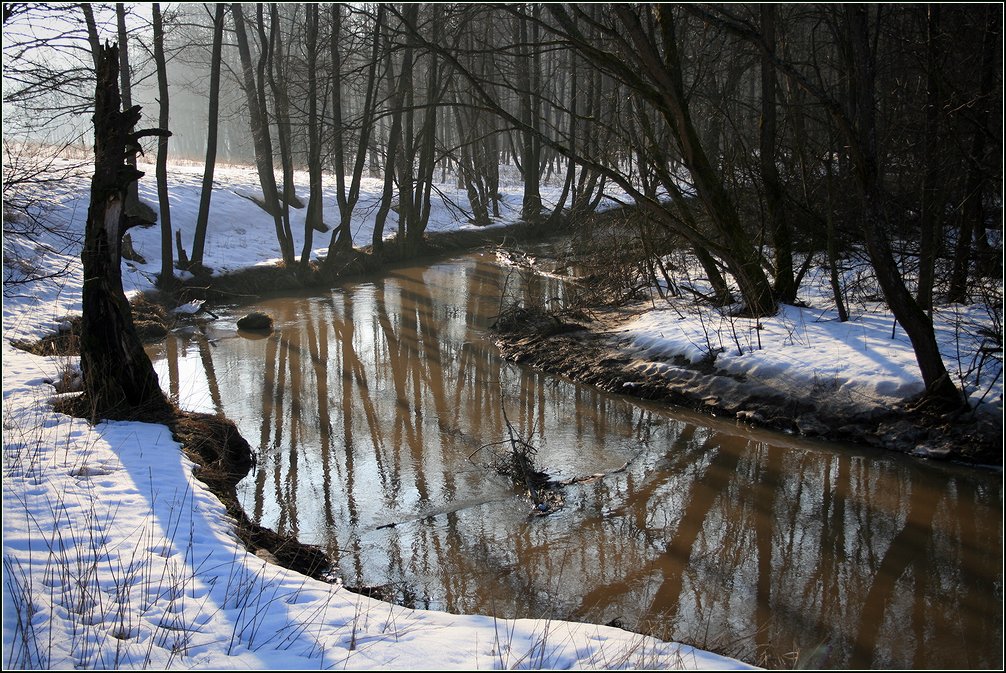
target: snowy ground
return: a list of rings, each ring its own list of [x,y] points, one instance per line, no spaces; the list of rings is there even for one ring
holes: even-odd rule
[[[711,359],[719,373],[744,377],[745,381],[760,383],[793,399],[812,397],[818,405],[837,415],[863,413],[875,408],[887,408],[925,391],[909,338],[883,303],[860,298],[877,292],[864,292],[862,287],[849,295],[850,320],[840,323],[825,268],[813,266],[801,286],[799,297],[806,307],[783,305],[776,316],[757,320],[731,317],[728,312],[694,304],[687,296],[654,303],[653,307],[613,331],[630,345],[634,370],[649,375],[659,372],[669,359],[679,355],[691,363]],[[1001,330],[1001,316],[995,318],[996,309],[979,302],[971,305],[945,304],[934,308],[934,325],[944,362],[958,387],[965,390],[976,414],[1002,418],[1003,412],[1002,353],[982,359],[980,351],[996,342],[992,335]],[[846,272],[846,287],[857,286],[852,276],[862,274],[866,265],[852,262]]]
[[[191,475],[191,466],[162,426],[119,422],[91,426],[51,411],[52,381],[75,362],[30,355],[10,346],[11,338],[37,338],[59,328],[65,316],[79,312],[81,277],[78,259],[88,197],[88,176],[48,189],[46,219],[64,232],[38,234],[30,241],[8,236],[4,239],[3,374],[4,471],[3,664],[9,667],[394,668],[589,667],[741,667],[739,662],[606,627],[541,620],[497,620],[490,616],[461,616],[411,610],[383,603],[288,572],[243,551],[232,532],[221,504]],[[717,367],[780,388],[865,405],[889,404],[921,391],[921,380],[908,341],[880,303],[853,301],[851,321],[838,323],[824,277],[815,268],[800,292],[810,308],[784,307],[779,315],[756,324],[682,302],[655,303],[653,309],[620,326],[640,372],[657,372],[676,354],[693,361],[715,354]],[[258,192],[254,170],[218,167],[205,262],[219,273],[276,260],[280,256],[271,218],[244,196]],[[992,316],[979,306],[940,306],[935,321],[947,364],[982,412],[1002,418],[1002,363],[993,359],[980,369],[975,356],[986,329],[997,329]],[[190,251],[198,202],[201,168],[177,165],[171,168],[172,222]],[[132,231],[134,247],[149,263],[124,263],[124,285],[130,293],[150,288],[159,266],[159,228]],[[353,237],[358,245],[369,243],[380,182],[366,181]],[[456,208],[436,200],[430,230],[468,227]],[[504,223],[516,219],[521,193],[516,184],[505,193]],[[25,284],[15,282],[24,272],[55,273],[55,277]],[[156,204],[151,165],[140,196]],[[446,197],[464,206],[464,190],[442,185]],[[301,241],[304,210],[294,210],[294,230]],[[328,235],[316,235],[317,253],[327,250]],[[331,191],[325,201],[330,223],[335,209]],[[306,175],[298,175],[298,192],[306,197]]]
[[[507,620],[411,610],[377,601],[292,573],[245,552],[235,538],[222,505],[192,475],[192,466],[163,426],[126,422],[107,422],[94,426],[52,411],[53,381],[75,363],[69,358],[33,356],[10,346],[13,338],[36,338],[59,328],[65,316],[80,312],[81,275],[78,258],[87,205],[87,177],[48,189],[46,221],[60,225],[62,232],[36,234],[31,242],[8,236],[4,239],[3,372],[3,665],[8,668],[218,668],[222,669],[401,668],[745,668],[739,661],[607,627],[547,620]],[[262,263],[279,257],[270,217],[241,195],[257,191],[253,170],[218,168],[205,262],[219,272]],[[201,170],[176,165],[171,169],[172,221],[189,247],[197,208]],[[133,245],[150,263],[124,265],[124,283],[129,292],[150,288],[159,263],[159,230],[133,230]],[[368,182],[354,239],[369,242],[378,183]],[[464,226],[441,201],[435,207],[431,230]],[[506,193],[506,220],[514,220],[519,191]],[[152,178],[142,181],[141,196],[155,204]],[[57,275],[30,283],[17,283],[25,272]],[[452,188],[447,194],[463,203],[463,195]],[[295,226],[303,221],[303,211],[295,211]],[[300,193],[305,194],[306,177],[300,175]],[[327,237],[319,238],[319,251],[327,246]]]
[[[830,284],[830,274],[821,255],[811,263],[799,289],[797,306],[783,304],[775,316],[757,319],[738,317],[742,305],[719,308],[695,301],[689,289],[707,297],[714,293],[696,259],[687,251],[677,251],[662,260],[682,289],[675,294],[662,282],[663,294],[650,286],[647,299],[609,308],[593,308],[591,330],[605,337],[610,359],[630,362],[618,372],[626,391],[659,379],[689,388],[694,397],[728,395],[737,403],[757,389],[757,394],[803,401],[832,418],[868,417],[877,410],[885,411],[924,392],[925,388],[910,340],[883,301],[873,271],[864,254],[855,252],[838,263],[849,320],[841,323]],[[965,392],[974,416],[1003,423],[1002,284],[986,278],[984,291],[975,290],[973,304],[936,304],[933,315],[934,328],[945,366],[957,387]],[[547,276],[552,262],[525,255],[498,254],[501,264],[524,266]],[[711,365],[712,376],[702,378],[691,364]],[[635,287],[641,280],[635,276],[624,282]],[[827,434],[817,422],[816,434]],[[623,269],[626,276],[639,272]]]

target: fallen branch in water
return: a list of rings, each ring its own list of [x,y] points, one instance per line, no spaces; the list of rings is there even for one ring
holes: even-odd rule
[[[578,483],[586,483],[603,478],[610,475],[625,472],[629,463],[627,461],[617,468],[606,472],[593,473],[595,474],[574,477],[555,483],[556,486],[563,487]]]

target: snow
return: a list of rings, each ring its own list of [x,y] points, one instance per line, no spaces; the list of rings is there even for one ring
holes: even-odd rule
[[[193,476],[192,466],[164,426],[133,422],[105,422],[95,425],[54,412],[52,382],[74,374],[77,358],[33,356],[10,345],[13,338],[35,338],[66,327],[65,316],[80,312],[80,238],[88,204],[86,175],[46,192],[48,221],[62,226],[63,232],[40,232],[32,238],[4,237],[5,279],[16,281],[25,268],[66,270],[62,275],[29,283],[5,282],[3,314],[3,666],[11,668],[190,668],[239,669],[379,668],[460,669],[511,667],[568,668],[749,668],[745,664],[710,653],[605,626],[540,619],[509,620],[413,610],[371,599],[288,571],[246,551],[237,540],[223,505]],[[217,168],[205,263],[219,273],[279,258],[271,217],[239,194],[257,191],[254,171],[243,168]],[[177,165],[170,170],[172,225],[189,245],[197,213],[201,168]],[[124,262],[124,285],[130,293],[150,289],[159,263],[159,229],[132,230],[133,245],[149,262]],[[353,239],[369,243],[379,182],[366,180]],[[439,199],[430,230],[465,227]],[[515,219],[519,193],[514,186],[506,195],[506,220]],[[153,179],[141,180],[141,197],[154,204]],[[294,227],[303,226],[303,211],[294,211]],[[331,190],[326,196],[327,213],[335,212]],[[450,197],[463,205],[464,196],[451,187]],[[327,236],[316,236],[320,252],[327,246]],[[301,190],[307,177],[298,175]]]
[[[235,538],[222,504],[192,476],[192,467],[164,427],[134,422],[106,422],[95,426],[51,412],[34,371],[39,364],[20,357],[4,371],[6,451],[4,506],[4,662],[11,666],[69,668],[179,667],[240,669],[281,668],[478,668],[523,664],[550,668],[669,665],[710,668],[739,667],[737,662],[607,627],[542,620],[496,620],[488,616],[462,616],[405,609],[300,576],[245,552]]]
[[[3,315],[4,529],[3,602],[3,664],[9,667],[176,668],[467,668],[526,667],[563,668],[746,668],[742,662],[604,626],[543,620],[511,620],[411,610],[372,599],[293,573],[246,552],[235,536],[223,506],[192,476],[192,466],[163,426],[109,421],[94,426],[52,411],[53,382],[75,377],[76,358],[34,356],[11,346],[11,339],[38,337],[67,327],[66,316],[80,313],[80,240],[88,202],[88,175],[48,189],[46,218],[65,230],[4,239],[5,279],[17,279],[24,269],[66,270],[64,274],[26,284],[5,283]],[[788,392],[854,408],[892,404],[923,389],[909,341],[882,304],[862,300],[852,305],[852,320],[839,323],[822,270],[814,266],[800,293],[808,308],[785,306],[778,315],[755,322],[679,300],[659,303],[618,328],[640,374],[680,372],[669,360],[679,356],[693,362],[714,357],[716,368]],[[271,218],[245,196],[259,192],[255,171],[244,167],[217,167],[205,261],[218,274],[280,258]],[[940,306],[934,318],[945,360],[983,413],[1002,416],[1001,362],[977,372],[973,356],[993,321],[981,306]],[[172,225],[190,247],[198,206],[202,167],[174,164],[169,174]],[[159,267],[160,230],[132,229],[133,247],[148,263],[123,262],[124,287],[131,293],[150,289]],[[370,242],[381,182],[366,178],[353,230],[357,245]],[[472,227],[439,196],[434,203],[430,232]],[[518,218],[520,186],[513,182],[504,194],[503,224]],[[334,179],[327,177],[325,204],[328,225],[334,222]],[[440,184],[447,198],[465,207],[464,190]],[[141,179],[141,198],[156,204],[153,179]],[[296,240],[302,241],[304,210],[292,210]],[[315,233],[315,254],[325,254],[329,236]],[[298,194],[306,196],[307,175],[297,174]],[[177,307],[179,314],[199,310],[194,304]],[[388,231],[395,230],[395,214],[389,214]]]
[[[850,320],[841,323],[822,268],[816,266],[800,288],[805,307],[783,305],[777,315],[757,320],[730,316],[730,312],[697,305],[685,298],[672,298],[620,325],[616,332],[626,343],[633,357],[632,368],[643,375],[672,370],[665,362],[679,356],[692,363],[712,359],[719,373],[744,377],[745,381],[758,382],[797,399],[813,397],[819,405],[840,413],[854,413],[879,407],[888,407],[925,391],[921,375],[909,338],[883,303],[862,300],[851,307]],[[995,330],[995,324],[983,305],[942,305],[934,310],[934,326],[944,362],[958,386],[966,388],[970,403],[980,414],[1003,417],[1003,383],[1001,359],[988,361],[981,368],[973,356],[984,342],[982,330]]]
[[[197,313],[201,310],[203,305],[205,302],[202,300],[193,300],[191,301],[173,308],[171,312],[180,315],[192,315]]]

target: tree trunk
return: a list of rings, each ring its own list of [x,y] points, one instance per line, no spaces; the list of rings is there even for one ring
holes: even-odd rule
[[[261,100],[261,96],[256,85],[255,74],[251,61],[250,49],[243,14],[240,3],[233,3],[231,7],[235,25],[240,58],[242,67],[243,83],[249,111],[249,116],[254,145],[256,164],[265,203],[267,209],[273,217],[277,238],[284,261],[292,264],[295,258],[292,240],[285,231],[279,209],[276,184],[273,169],[272,145],[267,122]]]
[[[360,188],[363,172],[368,162],[368,150],[373,154],[376,110],[377,106],[377,92],[381,42],[381,31],[384,20],[385,5],[378,5],[377,14],[375,18],[371,49],[371,57],[367,67],[367,82],[363,106],[360,119],[360,135],[358,141],[353,174],[349,190],[348,200],[350,207],[354,207],[359,198]]]
[[[87,36],[92,58],[96,71],[97,71],[99,64],[101,49],[101,44],[92,7],[89,3],[81,3],[80,7],[84,15]]]
[[[384,22],[385,5],[378,5],[373,30],[370,61],[367,66],[366,87],[363,104],[359,119],[359,133],[348,191],[346,185],[346,171],[342,85],[342,51],[340,44],[343,39],[341,10],[339,5],[331,5],[332,31],[330,38],[331,69],[333,73],[332,94],[334,138],[333,149],[336,177],[337,202],[339,210],[339,224],[332,234],[327,259],[335,260],[338,253],[351,250],[353,246],[351,226],[353,213],[359,199],[361,182],[367,161],[368,148],[372,147],[371,137],[375,126],[377,74],[379,69],[381,38]],[[383,237],[383,218],[379,232],[374,230],[374,248],[379,249],[378,238]],[[394,79],[388,71],[389,83]]]
[[[923,137],[924,151],[924,169],[922,191],[922,207],[920,227],[920,255],[917,300],[921,308],[931,315],[933,307],[933,292],[938,235],[942,228],[942,201],[940,194],[943,180],[939,170],[941,159],[937,142],[939,130],[939,111],[940,99],[938,94],[939,76],[936,70],[939,59],[939,4],[927,5],[926,74],[927,91]]]
[[[839,262],[838,245],[835,228],[835,217],[834,180],[832,166],[832,156],[827,156],[824,161],[826,179],[825,181],[827,193],[826,232],[826,241],[829,269],[829,275],[833,298],[835,302],[840,322],[847,322],[849,317],[843,294],[839,269]],[[829,137],[829,147],[833,147],[837,144]]]
[[[128,302],[123,291],[121,277],[121,239],[127,228],[135,223],[126,216],[124,205],[129,184],[144,175],[125,163],[125,157],[136,152],[138,138],[150,135],[169,135],[162,130],[131,132],[140,116],[139,106],[122,112],[118,83],[118,48],[112,46],[100,49],[95,102],[95,166],[82,255],[84,281],[82,295],[81,365],[86,394],[95,418],[119,416],[140,407],[153,411],[166,407],[167,403],[151,363],[135,331]]]
[[[158,142],[156,165],[156,178],[158,193],[161,236],[161,270],[157,284],[160,288],[170,288],[175,282],[173,271],[173,247],[167,179],[168,136],[160,136]],[[167,128],[169,120],[168,82],[166,72],[166,65],[163,44],[163,26],[160,3],[152,3],[154,56],[157,73],[159,100],[159,128]]]
[[[306,26],[305,35],[306,39],[308,87],[307,91],[308,117],[308,148],[309,196],[304,231],[304,243],[300,263],[301,268],[306,270],[309,266],[313,240],[313,232],[323,220],[322,189],[321,144],[318,119],[317,102],[317,43],[319,19],[317,5],[309,4],[305,6],[306,16]]]
[[[399,191],[398,214],[399,225],[396,240],[401,244],[405,244],[408,232],[413,227],[416,186],[414,173],[416,152],[415,113],[414,104],[415,100],[414,83],[415,48],[412,39],[407,39],[403,53],[402,67],[399,76],[399,84],[397,101],[402,121],[401,136],[397,173]],[[413,4],[405,7],[402,15],[405,25],[418,28],[418,6]]]
[[[342,71],[342,55],[340,47],[342,28],[341,5],[331,4],[331,25],[330,48],[332,76],[333,138],[333,158],[335,165],[337,201],[340,215],[339,225],[332,234],[329,257],[333,257],[338,252],[344,252],[352,249],[352,239],[350,211],[345,188],[345,178],[346,172],[342,90],[343,84]]]
[[[124,3],[116,3],[117,35],[118,35],[119,59],[120,94],[123,108],[128,109],[132,107],[131,90],[131,80],[129,68],[128,43],[128,33],[125,19],[126,13]],[[129,165],[135,166],[135,157],[126,160]]]
[[[972,242],[977,232],[977,252],[978,266],[987,273],[996,265],[996,258],[988,242],[984,219],[984,210],[982,202],[987,139],[989,133],[988,122],[996,74],[996,45],[1002,45],[997,36],[996,22],[1001,13],[989,9],[984,33],[980,87],[974,134],[971,141],[970,156],[965,182],[964,203],[958,215],[959,229],[955,250],[947,299],[951,302],[964,303],[967,299],[968,269],[973,266],[971,256]]]
[[[116,3],[117,28],[119,51],[120,80],[122,107],[126,109],[132,108],[130,68],[129,64],[128,35],[125,20],[125,7],[123,3]],[[132,182],[129,187],[127,196],[126,207],[127,213],[136,215],[149,214],[149,207],[140,206],[136,181]],[[127,164],[135,168],[137,159],[132,155],[127,158]]]
[[[540,192],[540,142],[537,137],[538,123],[538,106],[536,96],[540,93],[536,85],[539,79],[539,54],[536,42],[538,30],[536,21],[532,23],[530,37],[528,29],[528,19],[522,12],[519,21],[519,44],[524,45],[519,54],[518,78],[521,100],[521,113],[523,122],[521,167],[523,171],[524,187],[521,216],[526,222],[537,222],[540,216],[542,206]]]
[[[794,279],[792,252],[792,237],[784,212],[784,190],[776,164],[777,113],[776,108],[776,73],[772,58],[775,47],[775,5],[761,4],[761,18],[763,37],[770,51],[763,53],[761,58],[762,114],[759,157],[769,222],[775,253],[775,266],[774,283],[775,295],[780,302],[791,303],[796,299],[797,288]]]
[[[386,219],[392,204],[395,173],[401,135],[402,119],[402,102],[400,92],[400,87],[395,80],[391,49],[385,49],[384,55],[386,76],[388,85],[388,97],[390,101],[392,119],[387,141],[386,155],[384,165],[385,175],[380,206],[375,217],[375,224],[372,237],[372,243],[374,251],[380,251],[383,246],[383,236]],[[383,26],[379,24],[376,30],[383,30]],[[399,216],[399,228],[401,228],[401,216]],[[391,42],[386,36],[386,44]]]
[[[901,276],[887,237],[882,191],[878,167],[875,114],[875,68],[869,36],[868,7],[848,5],[845,9],[849,26],[850,82],[856,105],[856,117],[849,140],[857,175],[863,195],[864,211],[862,225],[867,251],[888,305],[911,341],[926,389],[926,397],[938,406],[944,408],[959,408],[964,399],[946,370],[936,340],[932,322],[908,290]]]
[[[431,62],[428,67],[428,80],[425,95],[425,106],[423,124],[419,137],[419,154],[416,175],[414,203],[412,209],[413,217],[407,232],[407,239],[412,247],[417,247],[422,243],[431,210],[431,197],[435,166],[436,128],[438,103],[442,95],[443,90],[440,84],[438,57],[434,54],[430,55]]]
[[[223,32],[226,3],[217,3],[214,20],[214,32],[211,62],[206,153],[199,208],[194,236],[191,260],[192,266],[200,268],[203,264],[204,250],[208,224],[209,211],[213,185],[219,125],[219,101]]]
[[[258,6],[258,17],[259,31],[263,41],[268,47],[265,51],[266,61],[265,66],[273,99],[283,178],[283,185],[280,209],[282,227],[289,249],[289,260],[284,255],[284,260],[287,265],[291,265],[295,262],[292,228],[290,218],[290,208],[296,197],[293,173],[293,167],[289,96],[287,86],[287,73],[280,69],[286,67],[286,57],[283,52],[282,32],[279,23],[279,11],[276,3],[270,3],[270,27],[268,40],[266,40],[262,5]],[[260,93],[260,105],[265,112],[264,86]],[[268,119],[268,115],[263,111],[263,118]]]
[[[487,226],[490,221],[487,201],[484,197],[484,191],[481,187],[481,179],[478,173],[478,160],[476,156],[476,148],[478,129],[472,112],[463,108],[460,94],[455,85],[453,93],[453,107],[455,123],[458,134],[458,147],[459,157],[456,166],[459,179],[466,191],[472,213],[472,222],[478,226]]]
[[[982,77],[980,85],[979,98],[984,103],[978,111],[978,127],[975,132],[983,134],[990,132],[988,122],[991,109],[992,91],[995,86],[997,73],[1001,73],[1001,66],[997,67],[997,47],[1002,44],[1001,21],[1004,14],[993,6],[985,6],[985,17],[982,64]],[[975,222],[975,241],[978,272],[986,277],[998,274],[1001,279],[1002,272],[1002,253],[994,248],[990,243],[984,217],[984,211],[979,200],[978,218]],[[983,139],[982,143],[973,142],[971,155],[985,168],[989,167],[988,160],[992,161],[992,176],[1001,175],[1001,164],[997,163],[1001,158],[1001,140],[999,144],[999,152],[988,155],[984,152],[987,143]],[[983,154],[975,154],[980,150]]]

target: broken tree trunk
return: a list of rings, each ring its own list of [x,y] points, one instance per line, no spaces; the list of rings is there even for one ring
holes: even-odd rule
[[[133,325],[130,307],[123,290],[121,276],[122,238],[128,228],[140,222],[126,215],[124,206],[129,186],[144,174],[125,162],[139,150],[138,140],[143,137],[170,135],[165,129],[153,129],[131,132],[140,117],[139,105],[122,112],[118,81],[119,62],[117,45],[101,47],[98,62],[94,120],[95,132],[95,164],[82,258],[84,277],[82,298],[81,369],[92,418],[117,417],[138,409],[156,411],[167,404],[150,361],[144,350]]]

